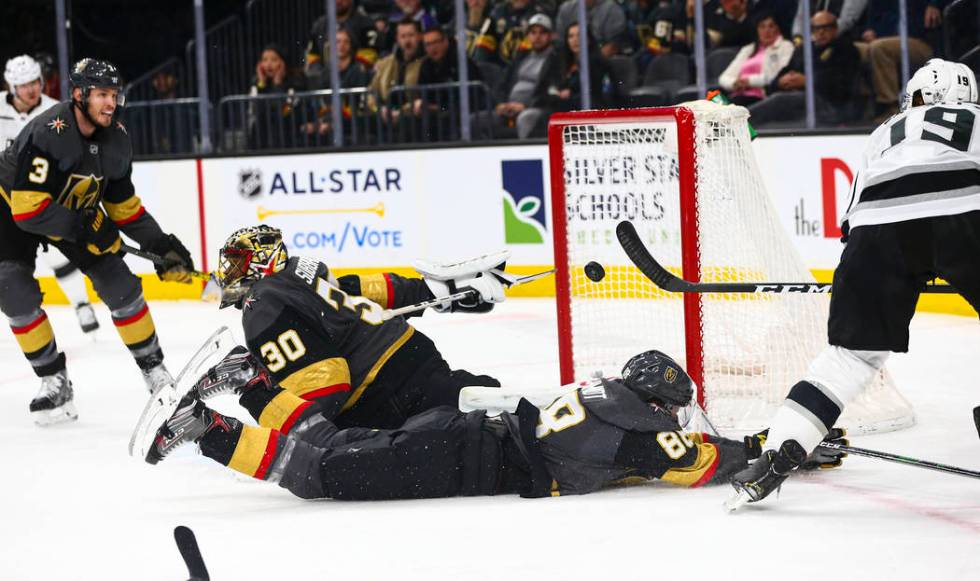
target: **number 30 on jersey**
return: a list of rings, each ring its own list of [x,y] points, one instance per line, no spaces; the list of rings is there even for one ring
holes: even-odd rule
[[[284,368],[288,362],[296,361],[306,353],[306,348],[296,331],[291,329],[280,334],[276,341],[268,341],[260,347],[260,352],[269,370],[274,373]]]

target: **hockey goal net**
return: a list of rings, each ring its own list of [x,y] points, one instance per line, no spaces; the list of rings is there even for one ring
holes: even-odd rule
[[[564,384],[598,371],[616,375],[629,357],[651,347],[664,351],[685,365],[699,388],[698,399],[717,428],[753,431],[765,427],[791,386],[800,380],[812,360],[825,345],[829,296],[794,294],[683,294],[662,292],[636,269],[619,246],[614,229],[620,220],[630,220],[653,255],[668,269],[687,280],[707,282],[766,281],[814,281],[783,228],[763,184],[750,141],[746,109],[701,101],[674,108],[577,112],[552,116],[549,135],[561,374]],[[859,433],[899,429],[914,424],[914,413],[884,370],[867,392],[848,406],[839,424]],[[605,268],[605,278],[596,283],[585,276],[584,265],[595,260]]]

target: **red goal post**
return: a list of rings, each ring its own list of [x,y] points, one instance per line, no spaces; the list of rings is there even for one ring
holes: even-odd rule
[[[571,125],[610,123],[648,123],[652,120],[662,119],[672,121],[678,126],[678,162],[680,171],[679,192],[682,246],[683,250],[683,276],[686,280],[698,281],[700,268],[697,240],[691,233],[697,230],[697,208],[695,203],[696,183],[696,170],[694,160],[694,114],[689,108],[663,108],[580,111],[556,114],[551,117],[548,130],[553,224],[554,230],[553,240],[556,269],[556,288],[559,335],[559,360],[562,385],[576,380],[573,360],[570,303],[570,277],[568,259],[566,197],[562,145],[562,131]],[[688,355],[685,369],[699,387],[703,382],[702,366],[695,345],[700,343],[700,327],[698,323],[700,299],[698,294],[690,293],[683,296],[685,324],[692,330],[687,339]],[[703,392],[698,389],[698,401],[703,406]]]

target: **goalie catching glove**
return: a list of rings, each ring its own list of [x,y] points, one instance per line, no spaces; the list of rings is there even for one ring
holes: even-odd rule
[[[805,460],[798,468],[810,471],[820,469],[830,469],[839,467],[847,453],[842,451],[818,446]],[[751,460],[757,459],[761,456],[768,434],[768,428],[758,433],[744,437],[747,458]],[[837,445],[848,446],[849,442],[845,437],[847,432],[842,428],[832,428],[828,434],[824,437],[823,441]]]
[[[178,282],[188,284],[192,282],[193,262],[189,252],[175,235],[167,234],[157,240],[146,249],[164,259],[161,264],[154,264],[158,276],[161,280],[169,282]]]
[[[439,265],[417,260],[415,268],[422,275],[428,288],[436,299],[447,298],[443,303],[432,308],[439,312],[467,312],[482,313],[490,311],[495,303],[499,303],[505,300],[504,289],[514,283],[517,278],[504,272],[505,263],[510,254],[508,250],[449,265]],[[468,290],[473,291],[462,299],[448,300],[449,295]]]

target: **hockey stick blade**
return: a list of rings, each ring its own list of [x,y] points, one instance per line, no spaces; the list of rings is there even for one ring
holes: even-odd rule
[[[978,406],[973,409],[973,415],[975,424],[978,432],[978,436],[980,436],[980,406]]]
[[[190,576],[189,581],[209,581],[210,578],[193,531],[189,528],[181,525],[174,528],[174,537],[179,551],[187,567]]]
[[[818,446],[824,448],[838,450],[847,454],[878,459],[931,470],[973,478],[980,478],[980,472],[968,470],[963,468],[938,463],[884,452],[825,442],[821,442]]]
[[[622,221],[616,226],[617,237],[622,248],[634,265],[650,280],[660,288],[669,292],[700,293],[791,293],[814,294],[831,293],[832,284],[811,282],[742,282],[720,283],[698,283],[687,281],[672,274],[653,257],[643,243],[634,226],[629,221]],[[941,294],[957,294],[956,289],[948,285],[927,284],[919,292]]]

